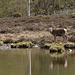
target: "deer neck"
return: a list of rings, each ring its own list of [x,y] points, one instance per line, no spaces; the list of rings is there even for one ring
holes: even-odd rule
[[[49,28],[49,32],[52,33],[53,28],[51,28],[53,27]]]

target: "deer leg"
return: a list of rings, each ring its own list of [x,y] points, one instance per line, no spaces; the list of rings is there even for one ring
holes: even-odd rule
[[[64,36],[65,41],[69,40],[68,39],[66,35],[64,35]]]
[[[51,69],[52,71],[53,67],[53,63],[52,61],[49,67],[49,69]]]
[[[64,43],[65,36],[63,34],[63,41]]]
[[[68,39],[66,35],[65,36],[67,42],[68,40]]]
[[[56,42],[56,34],[54,37],[54,42]]]
[[[68,66],[67,59],[65,59],[65,62],[64,67],[66,68]]]

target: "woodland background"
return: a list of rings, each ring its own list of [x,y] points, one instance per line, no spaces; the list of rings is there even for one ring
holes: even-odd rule
[[[31,16],[44,15],[59,14],[64,13],[68,14],[69,13],[74,13],[75,11],[75,0],[33,0],[29,1],[32,2],[30,4]],[[0,17],[12,17],[13,14],[17,12],[22,14],[23,18],[25,16],[27,16],[27,0],[0,0]]]

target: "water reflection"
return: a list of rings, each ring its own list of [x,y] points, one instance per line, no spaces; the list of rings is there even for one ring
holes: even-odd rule
[[[28,75],[28,60],[27,57],[28,59],[27,54],[27,50],[0,50],[0,75]]]
[[[51,62],[49,66],[49,70],[50,68],[52,70],[54,66],[63,66],[65,69],[68,65],[67,58],[53,58],[55,59],[51,60]]]
[[[31,75],[31,50],[28,50],[28,63],[29,75]]]
[[[0,74],[3,75],[32,75],[30,74],[35,75],[75,75],[75,50],[72,50],[72,52],[69,52],[67,49],[64,54],[63,54],[59,57],[54,57],[51,55],[50,54],[48,50],[44,50],[34,49],[30,50],[32,49],[26,49],[28,50],[22,49],[24,50],[20,49],[22,50],[0,50]]]
[[[52,70],[55,66],[63,66],[65,68],[69,67],[68,66],[68,60],[67,59],[69,56],[74,57],[75,55],[75,50],[71,49],[67,49],[67,50],[64,51],[66,52],[58,53],[59,52],[54,53],[50,53],[50,56],[53,58],[50,63],[49,68],[50,69]]]

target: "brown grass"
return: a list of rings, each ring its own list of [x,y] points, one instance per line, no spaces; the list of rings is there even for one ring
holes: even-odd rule
[[[44,42],[42,41],[47,42],[53,42],[53,36],[49,33],[48,29],[48,25],[54,24],[52,25],[56,28],[60,28],[58,27],[62,28],[64,27],[68,29],[69,30],[68,33],[69,34],[68,37],[71,38],[69,37],[74,36],[75,32],[74,33],[75,29],[74,27],[75,25],[75,14],[64,15],[62,14],[63,15],[58,15],[44,16],[46,15],[39,16],[33,17],[35,16],[29,17],[14,18],[6,18],[8,17],[4,18],[0,18],[0,40],[4,40],[3,41],[7,39],[8,39],[12,38],[10,39],[14,40],[14,42],[30,40],[33,41],[35,41]],[[59,38],[58,39],[59,41]]]

